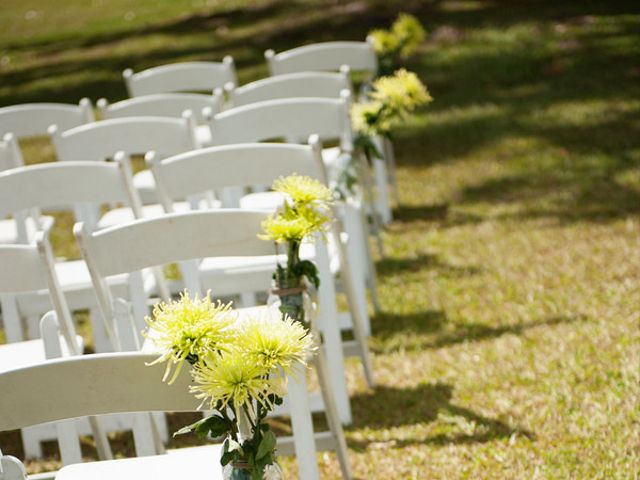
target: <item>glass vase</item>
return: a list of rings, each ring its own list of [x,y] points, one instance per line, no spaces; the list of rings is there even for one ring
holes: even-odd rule
[[[251,471],[248,462],[233,462],[223,467],[223,480],[251,480]],[[278,463],[274,463],[265,467],[262,478],[264,480],[283,480],[284,478],[283,472]]]
[[[279,310],[284,314],[295,320],[299,321],[306,325],[305,308],[305,295],[306,287],[302,278],[287,278],[274,282],[274,287],[271,293],[279,299]]]

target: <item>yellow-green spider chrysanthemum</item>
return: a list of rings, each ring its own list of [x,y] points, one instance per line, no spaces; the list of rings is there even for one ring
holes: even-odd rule
[[[385,54],[394,52],[400,48],[400,40],[398,36],[387,30],[381,29],[377,29],[370,32],[369,35],[373,42],[374,50],[379,54]]]
[[[225,350],[233,339],[233,332],[231,327],[238,316],[231,309],[231,304],[213,303],[207,294],[203,299],[196,296],[193,300],[186,291],[181,296],[180,300],[167,303],[162,302],[154,307],[153,314],[154,320],[146,318],[149,328],[144,334],[162,354],[153,364],[168,361],[163,381],[167,381],[173,365],[178,365],[168,383],[172,383],[177,377],[185,360],[189,358],[196,360],[209,352]]]
[[[268,378],[269,370],[263,366],[256,363],[254,358],[246,355],[239,351],[232,351],[219,354],[212,353],[205,357],[191,372],[196,385],[190,387],[190,391],[204,403],[209,402],[211,408],[224,408],[230,404],[237,412],[244,406],[251,408],[251,400],[255,399],[265,405],[269,404],[267,397],[271,392],[271,382]]]
[[[369,135],[375,135],[388,133],[391,128],[391,122],[389,117],[385,113],[384,104],[379,101],[369,101],[367,102],[352,104],[350,113],[353,130],[358,133]]]
[[[284,243],[294,241],[300,243],[315,232],[324,233],[331,219],[329,214],[311,206],[299,206],[296,211],[290,209],[285,212],[281,212],[270,216],[261,223],[264,233],[258,235],[259,238],[274,241],[278,243]]]
[[[398,42],[402,44],[401,55],[406,57],[414,53],[417,48],[424,40],[426,36],[426,33],[423,27],[417,18],[409,14],[401,13],[393,24],[391,29],[392,33],[398,40]]]
[[[273,190],[288,195],[297,205],[306,205],[312,203],[316,203],[321,207],[326,207],[332,201],[333,197],[331,190],[318,181],[307,176],[295,175],[284,176],[276,180],[273,185]]]
[[[295,371],[306,364],[307,359],[315,349],[313,337],[301,323],[288,317],[283,318],[279,311],[270,309],[261,316],[252,317],[240,322],[237,343],[239,349],[253,358],[261,365],[272,371],[281,369],[287,374],[295,374]]]
[[[400,69],[392,76],[382,77],[376,80],[373,84],[374,90],[371,95],[374,99],[384,103],[401,113],[413,111],[417,107],[425,104],[433,100],[424,84],[420,80],[415,73]]]

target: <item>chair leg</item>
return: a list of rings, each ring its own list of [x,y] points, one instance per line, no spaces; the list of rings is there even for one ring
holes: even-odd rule
[[[30,339],[36,339],[40,337],[39,325],[40,319],[40,315],[30,315],[25,318],[26,322],[27,338]]]
[[[78,434],[74,419],[57,421],[55,425],[61,459],[64,466],[78,463],[82,463],[82,456]]]
[[[397,206],[400,206],[399,192],[397,178],[397,166],[395,157],[395,153],[392,142],[388,138],[384,138],[383,143],[384,157],[387,162],[387,168],[389,175],[389,179],[393,198]]]
[[[21,321],[17,306],[16,298],[15,295],[5,294],[0,294],[0,305],[2,309],[2,321],[5,332],[6,339],[8,343],[11,343],[25,340]]]
[[[376,158],[373,161],[373,167],[376,196],[375,207],[381,220],[384,225],[388,225],[392,220],[392,213],[389,198],[388,175],[385,160]]]
[[[331,373],[331,382],[342,424],[350,424],[352,420],[351,408],[347,388],[344,366],[344,356],[340,328],[337,320],[338,316],[336,301],[336,294],[333,276],[329,268],[329,258],[326,246],[322,241],[316,241],[316,257],[320,280],[320,286],[318,290],[318,301],[319,309],[317,319],[317,326],[322,333],[328,360],[327,362]]]
[[[314,360],[314,364],[317,374],[324,405],[327,421],[336,443],[336,451],[342,474],[343,479],[348,480],[352,478],[351,466],[349,461],[346,441],[343,428],[338,413],[333,393],[329,379],[329,372],[326,357],[324,350],[320,348],[317,355]]]
[[[372,230],[376,241],[380,256],[384,258],[384,246],[382,240],[382,227],[380,223],[380,219],[375,208],[375,197],[367,159],[362,155],[357,156],[359,165],[360,165],[361,177],[365,195],[363,196],[368,200],[363,202],[363,210],[366,210],[366,206],[371,207]],[[368,237],[370,229],[367,227],[366,231]]]
[[[150,413],[141,413],[135,415],[133,427],[133,433],[136,452],[137,456],[151,456],[162,453],[157,451],[158,444],[153,417]]]
[[[95,307],[90,309],[89,313],[92,329],[92,334],[94,342],[94,348],[97,353],[104,353],[113,352],[114,350],[105,327],[104,319],[99,308]]]
[[[367,271],[366,280],[370,293],[375,312],[378,313],[381,311],[377,289],[377,283],[376,268],[367,232],[368,227],[365,213],[362,204],[359,209],[360,220],[364,237],[364,248],[363,248],[367,264]]]
[[[375,387],[375,380],[368,347],[365,323],[359,303],[357,300],[357,294],[354,279],[342,245],[338,246],[340,254],[341,266],[340,274],[350,308],[354,335],[360,351],[360,356],[367,382],[370,388]]]
[[[28,459],[42,458],[43,454],[42,449],[37,432],[38,426],[32,427],[26,427],[21,430],[21,434],[23,446],[24,454],[25,458]]]
[[[299,471],[299,478],[304,479],[315,480],[319,480],[319,473],[316,456],[316,449],[314,432],[309,401],[309,397],[306,377],[303,373],[296,378],[289,378],[288,396],[290,401],[290,411],[294,442],[295,451],[297,459]]]
[[[87,418],[88,419],[97,449],[99,460],[109,460],[113,459],[113,455],[105,432],[102,427],[99,423],[97,417],[92,416]]]

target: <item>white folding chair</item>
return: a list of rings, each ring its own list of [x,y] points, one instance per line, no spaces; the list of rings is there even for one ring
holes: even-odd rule
[[[333,185],[338,181],[337,177],[342,167],[350,161],[353,147],[353,136],[348,113],[349,105],[349,92],[344,90],[342,98],[294,98],[263,101],[231,109],[210,117],[211,136],[210,145],[224,145],[237,143],[258,142],[279,138],[283,138],[299,143],[308,139],[310,135],[317,134],[322,140],[339,140],[339,147],[323,149],[322,154],[329,176],[329,184]],[[377,300],[375,278],[375,269],[367,237],[363,235],[363,240],[359,254],[364,260],[358,264],[367,264],[366,279],[376,306]],[[371,182],[367,168],[362,168],[364,186],[369,192],[369,198],[373,197]],[[354,205],[360,204],[362,198],[353,198]],[[374,226],[378,218],[374,213]],[[376,234],[381,235],[378,227]],[[368,231],[368,225],[363,227]]]
[[[57,124],[61,130],[67,130],[94,121],[92,106],[89,99],[83,97],[77,105],[72,105],[57,103],[33,103],[10,106],[0,108],[0,137],[10,132],[18,139],[29,137],[46,135],[50,125]]]
[[[81,224],[76,224],[75,233],[91,273],[104,317],[115,324],[117,320],[114,309],[114,295],[108,285],[108,277],[168,263],[180,263],[183,267],[193,260],[210,257],[248,257],[265,256],[271,259],[273,270],[276,264],[272,244],[259,239],[257,235],[261,230],[260,224],[267,216],[267,212],[232,209],[222,209],[215,211],[197,211],[141,220],[126,225],[114,227],[91,233]],[[350,405],[344,381],[344,365],[339,365],[340,372],[324,368],[320,372],[322,399],[332,431],[329,447],[337,448],[342,465],[346,465],[346,449],[338,415],[346,422],[351,420]],[[309,468],[300,478],[316,478],[315,443],[306,436],[295,432],[313,432],[310,415],[309,399],[304,376],[292,384],[290,394],[294,397],[288,404],[294,430],[294,443],[300,466],[303,470]],[[320,357],[324,359],[342,354],[339,331],[335,316],[335,297],[328,265],[328,256],[323,244],[320,240],[316,245],[316,257],[321,279],[319,294],[320,314],[318,321],[324,343]],[[134,317],[132,331],[140,331],[144,326],[144,318]],[[148,238],[162,238],[161,242],[143,243]],[[334,407],[332,391],[335,395],[337,407]],[[218,296],[218,288],[214,288],[214,295]],[[196,292],[203,292],[198,284]],[[220,291],[225,287],[219,283]]]
[[[19,211],[24,209],[45,208],[52,206],[63,207],[89,203],[97,205],[116,202],[130,205],[136,216],[140,216],[140,202],[132,185],[127,162],[125,158],[113,163],[99,162],[47,163],[9,170],[0,173],[0,207],[9,211]],[[91,280],[86,264],[81,260],[55,262],[49,258],[59,280],[59,289],[66,294],[65,299],[73,310],[89,309],[95,350],[100,351],[120,350],[117,334],[109,330],[101,318]],[[13,325],[14,332],[7,332],[8,339],[23,339],[20,317],[26,317],[30,338],[37,337],[39,315],[51,308],[48,290],[41,289],[18,294],[5,294],[0,297],[5,325]],[[169,295],[162,275],[157,272],[155,278],[149,271],[142,276],[122,276],[112,279],[111,287],[122,297],[131,298],[130,291],[136,291],[140,284],[149,294],[159,289],[165,298]],[[111,418],[105,426],[110,430],[129,429],[133,424],[136,435],[150,437],[147,427],[135,418]],[[39,429],[29,433],[29,445],[39,445],[39,441],[54,438],[55,431],[51,425],[48,429]],[[147,314],[147,304],[133,303],[134,308],[139,315]],[[40,454],[40,448],[31,446],[28,454],[35,456]],[[167,437],[166,425],[159,423],[163,438]],[[82,430],[86,434],[90,426],[83,423]],[[149,446],[143,452],[149,453]]]
[[[83,98],[78,105],[72,105],[57,103],[33,103],[17,105],[0,108],[0,136],[4,141],[5,147],[0,147],[0,157],[4,156],[5,160],[0,159],[0,170],[21,166],[25,163],[17,141],[29,137],[46,135],[48,127],[55,122],[65,129],[73,128],[94,121],[91,103],[88,98]],[[0,243],[22,243],[29,242],[37,228],[33,217],[37,216],[37,212],[30,212],[35,215],[20,216],[9,220],[0,220]],[[53,217],[40,217],[43,226],[49,228],[53,223]],[[3,156],[2,149],[6,152]]]
[[[155,357],[136,352],[66,357],[0,372],[0,411],[8,413],[0,416],[0,432],[55,421],[87,416],[153,411],[194,411],[198,404],[188,390],[190,377],[185,371],[170,388],[161,381],[161,366],[149,367],[145,365]],[[63,467],[55,476],[56,480],[87,479],[138,479],[142,478],[169,479],[182,478],[192,468],[197,468],[198,474],[210,469],[213,478],[222,478],[219,463],[219,446],[205,447],[195,457],[192,449],[187,449],[183,455],[166,455],[100,462],[80,463]],[[15,457],[1,456],[0,461],[4,471],[0,471],[0,478],[11,480],[26,480],[25,471]],[[199,459],[197,464],[190,460]]]
[[[336,98],[340,98],[343,90],[351,92],[352,88],[350,76],[350,70],[348,66],[343,66],[339,72],[300,72],[285,74],[258,80],[238,87],[229,84],[225,86],[232,106],[236,107],[267,100],[301,97]]]
[[[350,123],[349,110],[351,96],[349,90],[343,90],[340,98],[314,98],[305,97],[268,100],[230,109],[216,115],[210,115],[211,138],[206,145],[218,145],[251,141],[261,141],[284,137],[288,141],[298,142],[305,141],[309,135],[318,134],[322,140],[339,140],[341,147],[325,149],[322,154],[332,183],[337,182],[340,174],[352,157],[353,145],[353,134]],[[374,218],[389,219],[391,214],[388,198],[386,173],[384,161],[376,159],[374,163],[376,190],[374,195],[368,168],[361,168],[361,181],[370,199]]]
[[[174,199],[187,197],[213,190],[257,184],[270,185],[278,178],[295,173],[309,176],[326,184],[326,176],[321,156],[321,145],[314,135],[310,140],[310,145],[276,144],[265,143],[232,145],[203,149],[164,159],[156,158],[152,151],[146,156],[156,180],[158,195],[168,214],[173,212]],[[201,263],[196,263],[192,271],[184,272],[185,284],[197,290],[201,283],[206,288],[211,288],[219,295],[267,291],[273,271],[273,261],[267,257],[235,257],[231,258],[210,258]],[[352,262],[358,259],[349,259],[338,224],[334,223],[330,228],[329,249],[333,250],[331,272],[339,274],[349,305],[350,315],[346,315],[347,327],[354,331],[356,340],[352,342],[344,342],[346,353],[355,355],[361,358],[368,382],[373,386],[373,376],[366,339],[369,324],[364,277],[358,274],[362,269],[352,268]],[[272,211],[279,206],[273,202],[281,203],[284,197],[276,192],[270,197],[271,205],[255,205],[254,208]],[[305,258],[313,259],[315,255],[313,246],[309,245],[302,254]],[[342,364],[342,358],[335,357],[335,361]],[[346,204],[335,208],[350,208]]]
[[[235,88],[231,85],[227,87],[231,105],[237,107],[267,100],[299,97],[324,98],[340,98],[343,91],[352,92],[352,87],[350,77],[350,66],[342,65],[339,73],[329,72],[300,72],[279,75],[260,80]],[[395,183],[395,159],[392,146],[388,139],[380,138],[376,140],[380,145],[379,149],[383,155],[383,159],[374,159],[373,167],[376,186],[378,190],[377,209],[384,223],[388,224],[393,219],[388,198],[387,183],[397,197],[397,187]]]
[[[40,216],[38,212],[29,212],[28,214],[22,213],[15,214],[13,218],[4,218],[0,217],[0,244],[28,243],[32,240],[35,233],[40,227],[50,228],[53,223],[53,218]],[[4,140],[0,142],[0,171],[21,166],[21,157],[18,145],[13,134],[9,133],[4,135]],[[38,217],[43,225],[38,225]]]
[[[372,41],[368,38],[366,42],[326,42],[307,45],[282,52],[277,54],[272,50],[266,50],[265,56],[272,76],[308,71],[337,71],[346,67],[355,72],[364,72],[365,78],[361,88],[361,97],[370,89],[369,83],[378,73],[378,62]],[[389,183],[397,203],[398,201],[398,193],[395,155],[391,142],[385,138],[378,138],[377,142],[386,164],[384,172],[379,164],[377,175],[384,175],[384,179]],[[382,218],[387,223],[392,220],[388,215]]]
[[[97,210],[101,204],[114,203],[123,203],[136,212],[131,216],[140,216],[140,202],[130,184],[131,180],[127,162],[125,158],[113,163],[97,162],[50,163],[17,168],[0,172],[0,214],[54,207],[72,207],[89,204]],[[89,273],[84,262],[79,260],[56,262],[56,271],[72,310],[93,309],[91,317],[96,351],[111,350],[114,346],[114,337],[100,319]],[[28,338],[36,338],[38,333],[38,321],[41,315],[51,308],[47,293],[43,291],[2,299],[3,317],[6,325],[21,325],[20,316],[27,318]],[[159,288],[164,296],[168,295],[165,286],[147,275],[144,279],[135,280],[144,282],[149,292]],[[119,289],[121,296],[128,297],[128,283],[134,280],[121,277],[114,279],[113,287]],[[24,339],[16,326],[8,339],[15,341]],[[96,222],[87,223],[88,228],[95,228]],[[143,310],[147,306],[137,304],[136,308]],[[9,302],[15,302],[15,308],[9,306]]]
[[[217,113],[222,111],[224,100],[222,89],[215,89],[212,95],[192,93],[164,93],[145,95],[124,100],[111,104],[104,98],[98,99],[97,106],[103,119],[108,119],[141,116],[156,116],[180,118],[187,109],[191,112],[197,125],[196,130],[196,138],[205,140],[209,136],[208,127],[202,113],[203,109]]]
[[[129,95],[133,97],[159,93],[207,91],[212,92],[217,88],[223,88],[225,84],[230,83],[237,84],[237,79],[234,62],[232,56],[225,56],[221,62],[184,62],[164,65],[151,68],[135,73],[130,69],[124,70],[123,76]]]
[[[59,160],[66,161],[106,160],[113,157],[116,152],[123,152],[127,155],[143,154],[153,149],[163,155],[171,155],[195,149],[199,147],[196,137],[195,123],[191,112],[185,112],[182,118],[150,117],[129,117],[106,120],[64,131],[54,126],[49,129]],[[134,176],[134,184],[140,193],[144,203],[154,202],[154,187],[152,175],[147,171],[141,171]],[[110,217],[104,219],[104,225],[118,223],[132,219],[129,211],[118,211],[112,213]],[[153,208],[143,213],[148,216],[153,214]],[[155,207],[156,214],[163,210],[159,207]]]
[[[16,342],[0,345],[0,371],[10,370],[45,361],[50,356],[46,354],[47,346],[56,345],[57,356],[78,355],[82,353],[84,343],[82,337],[76,334],[73,321],[55,271],[53,256],[46,232],[37,232],[35,236],[35,242],[28,245],[0,245],[0,297],[4,300],[16,295],[37,291],[46,291],[55,311],[47,313],[59,319],[55,329],[48,329],[41,339]],[[80,448],[69,447],[68,437],[75,435],[74,427],[68,424],[57,424],[39,428],[25,428],[22,432],[23,447],[27,458],[36,458],[42,456],[40,441],[62,436],[61,455],[66,463],[81,461]],[[108,445],[99,425],[91,418],[86,424],[84,433],[94,433],[101,458],[107,458],[111,455]],[[3,311],[6,316],[17,307],[14,301],[3,302]],[[5,333],[9,339],[17,334],[11,331],[11,325],[5,324]]]

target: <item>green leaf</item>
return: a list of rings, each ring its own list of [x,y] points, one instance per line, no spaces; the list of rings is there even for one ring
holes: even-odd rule
[[[260,459],[272,452],[276,445],[276,437],[272,431],[266,431],[261,441],[256,454],[256,459]]]
[[[298,276],[306,276],[311,283],[318,289],[320,281],[317,268],[315,264],[311,261],[307,260],[303,260],[296,264],[294,273]]]
[[[204,418],[190,425],[185,426],[181,428],[173,434],[174,437],[180,435],[186,434],[198,429],[199,426],[205,422],[206,422],[207,418]]]

